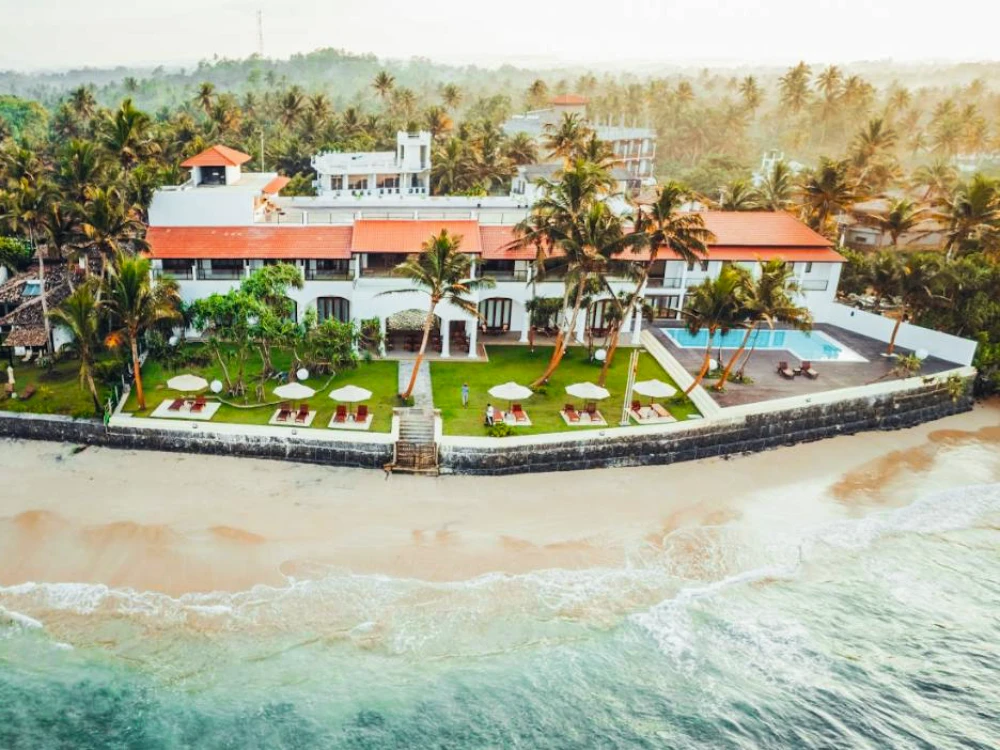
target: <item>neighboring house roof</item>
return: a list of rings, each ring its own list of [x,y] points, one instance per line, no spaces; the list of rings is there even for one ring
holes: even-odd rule
[[[221,145],[214,145],[181,163],[181,167],[187,168],[209,166],[239,166],[251,160],[251,156],[231,148]]]
[[[278,176],[273,179],[262,188],[262,193],[272,194],[276,195],[290,182],[290,178],[283,176]]]
[[[589,104],[589,99],[583,96],[570,94],[565,94],[554,97],[550,101],[551,105],[574,106],[581,106]]]
[[[749,247],[831,247],[833,243],[810,228],[792,215],[785,212],[755,212],[707,211],[701,213],[706,226],[714,235],[712,247],[730,246]]]
[[[461,248],[465,253],[478,254],[482,252],[478,221],[474,220],[359,220],[355,222],[351,246],[351,250],[356,253],[411,253],[418,252],[423,244],[433,235],[439,234],[445,228],[450,235],[461,235]]]
[[[162,227],[148,227],[146,238],[149,257],[163,259],[196,259],[229,258],[263,259],[268,258],[295,259],[345,259],[350,257],[352,228],[348,226],[332,226]]]
[[[42,325],[41,327],[20,328],[14,329],[6,336],[3,342],[5,346],[12,347],[43,347],[47,345],[47,341],[45,329]]]
[[[508,247],[515,238],[513,226],[480,226],[479,231],[482,250],[482,259],[487,260],[517,260],[532,259],[536,256],[534,247],[513,249]]]
[[[9,326],[10,330],[3,339],[3,345],[12,347],[17,346],[46,347],[45,326],[41,294],[26,299],[15,309],[0,319],[0,327],[5,328]],[[47,306],[50,311],[60,305],[70,292],[68,274],[73,271],[64,264],[54,264],[46,267],[45,280],[45,295]],[[21,290],[27,281],[37,279],[37,270],[18,275],[0,286],[0,298],[9,302],[22,300]]]

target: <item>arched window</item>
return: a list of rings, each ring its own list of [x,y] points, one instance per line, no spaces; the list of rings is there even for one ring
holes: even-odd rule
[[[591,304],[588,312],[587,325],[598,335],[602,335],[609,327],[614,314],[614,306],[612,301],[607,299],[595,301]]]
[[[320,323],[330,318],[336,319],[341,322],[346,322],[350,320],[350,301],[341,297],[322,297],[317,299],[317,316]]]

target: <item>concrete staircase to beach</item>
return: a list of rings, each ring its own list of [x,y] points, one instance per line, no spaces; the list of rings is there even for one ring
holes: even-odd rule
[[[399,436],[396,443],[394,461],[385,468],[389,471],[437,475],[439,472],[437,446],[435,440],[435,417],[433,409],[414,408],[400,410]]]

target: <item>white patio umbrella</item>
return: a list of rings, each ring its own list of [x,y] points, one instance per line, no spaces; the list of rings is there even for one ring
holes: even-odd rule
[[[167,381],[167,387],[172,390],[178,391],[184,393],[192,393],[206,389],[209,385],[207,380],[199,376],[191,374],[184,374],[172,378]]]
[[[633,392],[652,398],[668,398],[676,394],[677,390],[672,386],[662,381],[655,379],[633,383]]]
[[[294,400],[301,399],[308,399],[315,395],[315,390],[299,382],[292,382],[280,386],[274,389],[273,393],[280,398],[285,398]]]
[[[505,400],[508,401],[511,409],[514,401],[518,401],[526,399],[533,395],[533,391],[529,388],[512,381],[492,387],[488,392],[489,395],[501,401]]]
[[[367,400],[371,398],[372,392],[366,389],[352,385],[347,385],[330,392],[329,397],[335,401],[347,403],[353,403]]]
[[[610,392],[606,389],[590,382],[583,382],[570,385],[566,387],[566,392],[573,397],[586,400],[601,400],[610,397]]]

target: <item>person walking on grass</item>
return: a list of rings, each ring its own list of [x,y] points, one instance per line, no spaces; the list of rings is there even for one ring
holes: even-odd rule
[[[461,399],[463,408],[467,408],[469,403],[469,386],[467,382],[464,382],[461,387]]]
[[[495,412],[493,407],[491,403],[487,405],[486,412],[486,422],[487,426],[493,426],[495,421]]]

